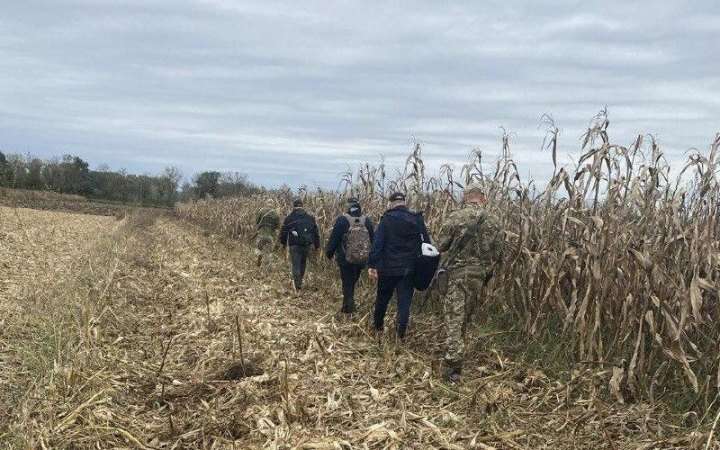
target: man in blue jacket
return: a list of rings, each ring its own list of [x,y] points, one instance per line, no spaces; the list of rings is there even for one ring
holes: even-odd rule
[[[411,302],[414,293],[413,280],[413,273],[422,242],[431,242],[422,215],[410,211],[406,206],[404,194],[398,192],[391,195],[389,208],[382,217],[375,234],[368,264],[370,277],[378,281],[377,294],[374,312],[374,326],[376,331],[382,332],[384,328],[384,320],[388,305],[394,291],[397,293],[397,334],[399,338],[404,339],[409,319]]]
[[[350,198],[347,202],[348,207],[346,213],[337,218],[328,241],[325,252],[328,259],[335,258],[339,267],[342,285],[343,299],[341,311],[348,317],[355,312],[354,294],[355,288],[366,262],[358,261],[345,253],[348,251],[348,239],[351,228],[351,221],[357,221],[359,227],[364,225],[367,235],[360,238],[367,239],[368,248],[373,241],[374,231],[372,220],[368,216],[363,216],[361,207],[357,198]]]
[[[320,241],[318,228],[314,217],[304,210],[302,200],[298,199],[293,202],[293,211],[285,219],[280,232],[280,242],[284,249],[288,245],[290,255],[294,285],[296,291],[301,289],[311,245],[317,250],[320,248]]]

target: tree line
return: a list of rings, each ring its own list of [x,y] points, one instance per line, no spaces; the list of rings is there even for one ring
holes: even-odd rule
[[[87,162],[78,156],[68,154],[61,157],[42,159],[28,155],[6,154],[0,151],[0,187],[44,191],[52,191],[57,193],[78,195],[93,199],[145,206],[172,206],[178,201],[185,201],[210,197],[242,196],[260,192],[260,188],[249,181],[246,176],[237,172],[228,172],[206,171],[195,175],[192,180],[181,185],[183,177],[179,169],[172,167],[167,167],[158,175],[131,174],[124,170],[114,171],[105,166],[92,170]]]

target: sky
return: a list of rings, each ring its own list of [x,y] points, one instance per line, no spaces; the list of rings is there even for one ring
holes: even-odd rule
[[[560,128],[560,162],[570,163],[579,156],[580,138],[594,114],[607,106],[612,140],[627,145],[639,134],[653,133],[672,164],[680,164],[689,148],[706,149],[720,128],[720,7],[718,0],[674,1],[409,1],[101,0],[4,0],[0,2],[0,150],[48,157],[70,153],[79,155],[96,167],[103,164],[137,173],[158,173],[171,164],[188,176],[203,170],[238,171],[267,186],[307,184],[335,188],[341,174],[365,161],[378,162],[382,156],[390,167],[401,165],[414,140],[422,143],[424,156],[431,171],[446,162],[459,167],[475,147],[482,150],[489,165],[500,153],[503,127],[511,133],[512,154],[523,176],[543,181],[553,172],[550,154],[541,151],[544,132],[539,117],[549,113]]]

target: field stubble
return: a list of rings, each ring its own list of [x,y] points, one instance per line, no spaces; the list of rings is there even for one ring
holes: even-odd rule
[[[428,314],[418,316],[406,347],[368,335],[363,317],[350,323],[336,320],[338,284],[327,282],[327,262],[315,262],[308,281],[308,291],[301,297],[293,296],[284,262],[277,257],[268,271],[254,268],[249,246],[164,217],[131,216],[121,223],[83,216],[2,209],[3,213],[27,218],[14,229],[4,221],[3,232],[33,235],[36,248],[22,238],[2,249],[4,259],[45,261],[14,272],[10,279],[36,281],[33,289],[3,294],[2,363],[0,439],[8,448],[231,448],[320,449],[369,448],[529,449],[534,448],[704,448],[708,434],[678,425],[677,418],[660,405],[641,403],[622,405],[601,396],[606,380],[602,371],[580,370],[555,379],[535,367],[516,363],[493,346],[473,346],[465,383],[456,388],[442,384],[437,376],[438,322]],[[369,311],[371,287],[363,280],[360,310]],[[480,330],[473,330],[472,342],[483,342]],[[62,224],[64,232],[53,232],[51,224]]]

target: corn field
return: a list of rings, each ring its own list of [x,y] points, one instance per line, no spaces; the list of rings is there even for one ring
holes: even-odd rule
[[[269,203],[286,212],[295,194],[304,198],[306,209],[315,215],[325,238],[348,196],[359,197],[366,213],[378,220],[386,205],[386,197],[396,189],[407,193],[410,207],[423,212],[432,235],[437,236],[449,211],[457,207],[462,186],[475,179],[487,188],[489,205],[504,225],[507,249],[503,263],[488,287],[481,305],[489,319],[515,326],[525,340],[548,336],[567,346],[575,363],[597,365],[611,372],[610,390],[621,403],[636,399],[685,398],[690,409],[710,409],[720,386],[720,366],[718,358],[718,309],[720,254],[718,247],[719,163],[720,133],[706,151],[691,151],[684,166],[672,169],[652,136],[639,136],[627,147],[611,142],[607,114],[603,111],[596,116],[581,140],[582,154],[574,167],[559,167],[557,161],[559,131],[550,118],[543,119],[548,131],[543,146],[553,161],[553,175],[544,185],[522,179],[512,158],[509,137],[504,135],[502,155],[491,171],[484,171],[481,152],[474,152],[469,163],[458,171],[445,164],[434,177],[427,175],[420,144],[415,144],[403,170],[389,175],[384,165],[365,164],[355,173],[344,174],[337,192],[301,187],[298,193],[277,190],[250,198],[212,199],[177,206],[178,215],[218,233],[245,239],[252,238],[256,209]]]

